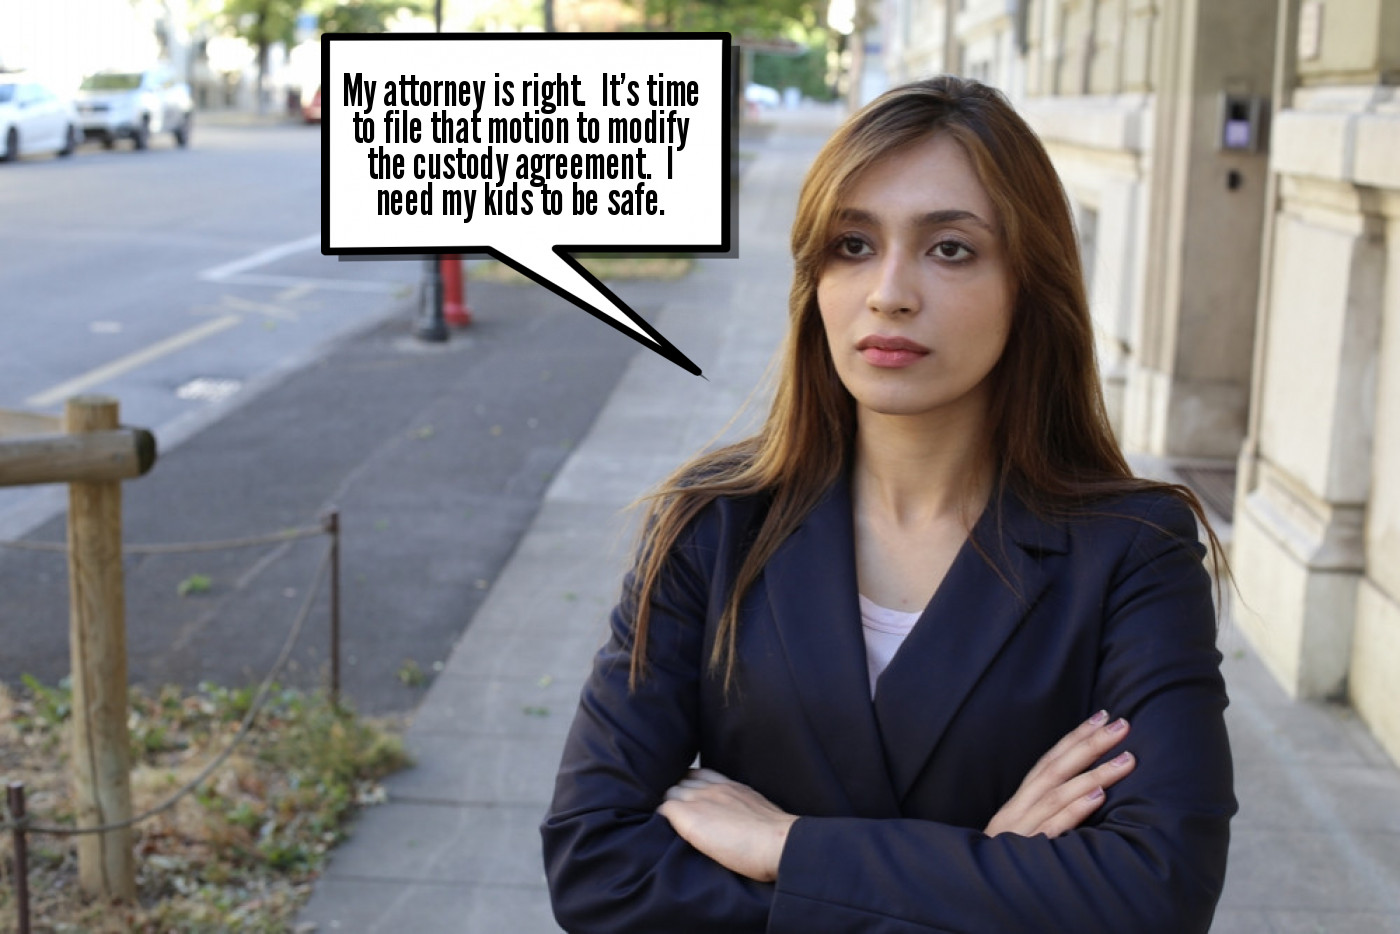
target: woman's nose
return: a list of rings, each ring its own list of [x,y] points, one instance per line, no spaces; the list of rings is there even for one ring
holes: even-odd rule
[[[921,306],[913,265],[908,259],[891,253],[886,255],[874,269],[874,276],[868,297],[868,307],[878,314],[895,315],[916,312]]]

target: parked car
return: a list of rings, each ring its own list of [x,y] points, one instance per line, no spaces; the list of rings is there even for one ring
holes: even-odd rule
[[[318,84],[312,93],[308,93],[309,89],[303,89],[301,96],[301,111],[304,122],[309,124],[314,123],[319,123],[321,119],[321,88]]]
[[[778,109],[782,103],[781,94],[773,87],[751,83],[745,86],[745,100],[751,109],[765,108],[770,109]]]
[[[21,156],[42,152],[54,152],[65,157],[74,151],[79,137],[78,117],[71,101],[62,98],[44,85],[22,74],[0,73],[0,161],[13,161]]]
[[[188,146],[193,122],[193,99],[189,88],[168,66],[160,65],[138,71],[103,71],[88,76],[81,82],[76,103],[81,129],[86,138],[98,140],[109,149],[121,138],[130,138],[135,149],[145,149],[154,134],[170,132],[179,147]]]

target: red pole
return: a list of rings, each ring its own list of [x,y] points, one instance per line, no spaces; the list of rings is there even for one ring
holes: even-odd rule
[[[443,284],[443,313],[446,324],[456,327],[465,327],[472,322],[471,312],[466,302],[465,285],[466,276],[463,267],[461,256],[454,254],[443,254],[440,261]]]

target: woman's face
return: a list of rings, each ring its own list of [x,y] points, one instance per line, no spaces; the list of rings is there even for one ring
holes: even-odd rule
[[[940,415],[981,418],[987,403],[987,377],[1003,353],[1011,323],[1014,288],[1008,272],[993,205],[960,144],[945,134],[935,134],[891,152],[860,174],[835,217],[834,234],[817,287],[817,300],[836,371],[861,410],[887,415]]]

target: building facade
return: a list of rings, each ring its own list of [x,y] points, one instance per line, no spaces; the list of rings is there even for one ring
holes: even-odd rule
[[[884,0],[886,66],[895,81],[949,70],[1000,86],[1042,136],[1070,195],[1078,224],[1109,409],[1122,444],[1140,462],[1193,483],[1223,522],[1237,585],[1232,615],[1276,678],[1295,696],[1348,700],[1400,762],[1400,0]]]

